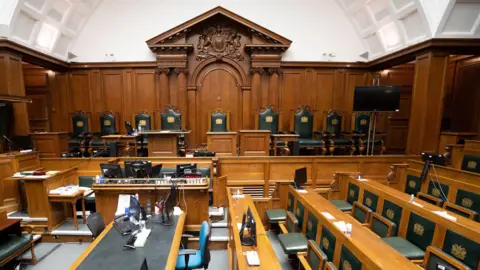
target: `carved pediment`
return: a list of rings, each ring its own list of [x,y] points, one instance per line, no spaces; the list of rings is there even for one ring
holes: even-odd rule
[[[164,49],[169,48],[173,50],[178,49],[190,49],[185,47],[186,44],[180,40],[183,38],[199,25],[204,24],[208,21],[209,27],[203,27],[204,30],[202,34],[204,38],[201,42],[205,42],[208,36],[219,35],[218,39],[213,40],[213,46],[208,48],[208,51],[227,47],[231,54],[233,49],[239,49],[239,35],[236,35],[234,27],[228,30],[228,25],[212,25],[210,18],[217,18],[222,17],[222,21],[226,21],[243,26],[252,35],[264,41],[256,45],[264,49],[270,45],[276,45],[272,48],[288,48],[292,41],[240,16],[224,8],[219,6],[208,11],[169,30],[146,41],[147,44],[152,51],[156,51],[160,48]],[[204,33],[206,29],[209,33]],[[225,36],[222,38],[219,36]],[[164,46],[168,44],[170,46]]]

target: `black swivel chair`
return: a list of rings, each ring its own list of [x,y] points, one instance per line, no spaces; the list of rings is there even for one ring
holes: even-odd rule
[[[105,228],[105,224],[103,220],[103,218],[100,213],[96,212],[97,213],[90,214],[87,219],[87,225],[90,230],[92,233],[93,238],[97,238],[102,232]]]

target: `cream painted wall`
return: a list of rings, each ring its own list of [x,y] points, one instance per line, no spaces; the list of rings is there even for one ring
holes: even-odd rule
[[[83,62],[97,62],[106,61],[105,54],[114,53],[116,61],[151,61],[155,60],[154,56],[148,48],[145,41],[206,11],[219,5],[294,41],[284,56],[284,60],[295,61],[364,61],[358,55],[366,51],[357,34],[341,9],[333,0],[196,0],[104,0],[96,9],[89,19],[76,41],[71,51],[79,57],[74,61]],[[332,58],[322,56],[323,52],[336,54],[336,57]]]

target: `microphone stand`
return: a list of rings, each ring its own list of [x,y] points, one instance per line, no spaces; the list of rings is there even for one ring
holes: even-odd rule
[[[16,144],[15,143],[9,139],[6,135],[3,135],[3,138],[8,142],[7,146],[8,144],[8,156],[11,157],[15,155],[12,152],[12,145]]]

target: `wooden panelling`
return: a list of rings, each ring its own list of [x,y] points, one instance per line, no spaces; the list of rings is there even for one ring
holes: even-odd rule
[[[67,94],[68,100],[68,105],[67,112],[73,112],[79,110],[83,110],[87,112],[91,112],[90,101],[90,92],[89,77],[88,72],[84,71],[79,72],[73,72],[69,74],[69,79],[68,96]]]
[[[286,130],[290,130],[291,115],[293,110],[300,105],[305,104],[302,101],[302,95],[298,93],[304,92],[303,87],[304,70],[299,69],[284,70],[283,75],[283,81],[280,96],[280,101],[279,108],[282,113],[283,117],[282,121],[282,125]]]

